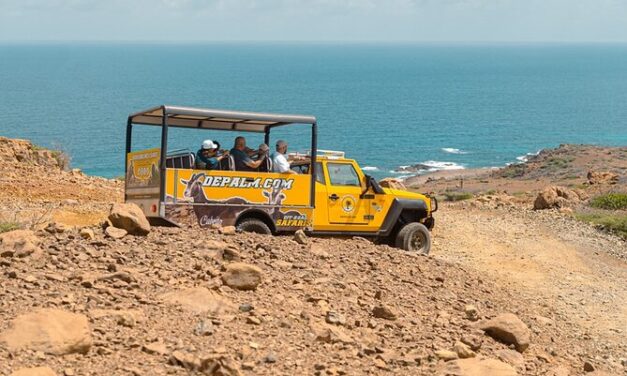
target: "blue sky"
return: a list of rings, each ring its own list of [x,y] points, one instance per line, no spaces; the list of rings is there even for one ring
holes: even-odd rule
[[[57,40],[124,41],[375,41],[454,42],[627,42],[627,0],[0,0],[0,41],[53,41]]]

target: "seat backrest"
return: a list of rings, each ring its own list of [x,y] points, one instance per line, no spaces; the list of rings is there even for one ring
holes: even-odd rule
[[[235,160],[233,156],[231,155],[229,155],[227,159],[228,161],[228,170],[233,171],[235,171],[236,170],[235,165]]]
[[[188,153],[171,155],[172,156],[167,156],[166,161],[166,167],[169,168],[192,169],[195,168],[195,154],[191,152]]]

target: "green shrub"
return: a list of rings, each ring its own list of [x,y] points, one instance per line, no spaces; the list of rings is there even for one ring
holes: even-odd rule
[[[22,226],[19,223],[15,222],[0,222],[0,233],[3,233],[15,230],[21,229]]]
[[[606,230],[614,233],[618,235],[627,240],[627,216],[618,214],[592,213],[588,214],[576,214],[576,218],[582,221],[591,223],[596,225]]]
[[[600,209],[611,210],[622,210],[627,209],[627,193],[611,193],[599,196],[593,198],[590,202],[590,206]]]
[[[500,176],[504,178],[514,178],[521,177],[525,175],[525,166],[520,164],[514,164],[516,165],[511,165],[500,171]]]
[[[442,195],[444,196],[444,201],[447,201],[452,202],[465,200],[473,198],[473,194],[472,193],[464,192],[446,192]]]

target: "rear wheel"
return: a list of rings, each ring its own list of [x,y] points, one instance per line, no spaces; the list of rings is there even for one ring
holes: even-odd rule
[[[267,224],[260,220],[255,218],[243,219],[237,226],[237,229],[243,232],[250,232],[269,235],[272,233],[270,229]]]
[[[410,252],[415,252],[427,255],[430,251],[431,243],[431,235],[427,227],[420,223],[413,222],[405,225],[398,233],[396,237],[395,244],[397,248],[400,248]]]

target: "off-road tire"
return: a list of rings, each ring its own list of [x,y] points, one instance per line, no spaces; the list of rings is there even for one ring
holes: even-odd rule
[[[256,218],[243,219],[237,226],[237,229],[243,232],[250,232],[269,235],[273,233],[266,223]]]
[[[430,251],[431,245],[431,235],[427,227],[420,223],[412,222],[403,226],[396,236],[395,243],[395,247],[411,252],[415,252],[427,255]]]

